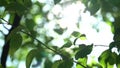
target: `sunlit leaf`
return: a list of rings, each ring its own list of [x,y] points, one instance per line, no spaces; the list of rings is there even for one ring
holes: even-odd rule
[[[86,40],[86,35],[85,34],[81,34],[80,37],[81,40]]]
[[[117,54],[114,52],[109,51],[111,50],[105,50],[99,57],[98,59],[100,63],[104,66],[109,65],[107,66],[111,65],[111,66],[115,64],[116,62]]]
[[[87,65],[87,59],[89,58],[85,57],[83,58],[79,58],[77,62],[80,63],[85,66]],[[77,63],[76,68],[82,68],[84,66],[82,66],[78,64]]]
[[[81,48],[80,49],[75,55],[75,59],[83,58],[87,56],[87,55],[91,53],[93,46],[94,45],[90,45],[88,46],[84,46]]]
[[[22,42],[22,38],[20,34],[14,34],[11,39],[10,42],[10,55],[13,56],[16,51],[21,47]]]
[[[28,54],[26,58],[26,68],[30,68],[30,66],[34,57],[36,56],[36,51],[38,50],[34,49],[32,50],[31,50]]]

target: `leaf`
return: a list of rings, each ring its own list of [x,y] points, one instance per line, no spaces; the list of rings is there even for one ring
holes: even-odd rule
[[[12,2],[8,4],[7,3],[6,10],[8,11],[12,13],[13,13],[17,12],[19,15],[24,14],[24,13],[26,9],[27,8],[23,5],[17,2]]]
[[[87,55],[91,53],[93,46],[94,45],[90,45],[88,46],[82,46],[82,47],[75,55],[75,59],[83,58],[87,56]]]
[[[15,34],[19,33],[20,30],[23,29],[23,26],[19,26],[15,28],[11,31],[11,32],[7,37],[7,41],[11,39]]]
[[[100,9],[100,5],[98,0],[91,0],[89,5],[87,9],[90,11],[91,15],[93,15]]]
[[[55,32],[59,34],[63,34],[64,30],[65,29],[59,28],[54,29]]]
[[[83,57],[85,58],[79,58],[77,62],[83,64],[81,65],[87,66],[87,61],[88,57]],[[78,64],[76,64],[76,68],[82,68],[82,66]]]
[[[11,39],[10,42],[10,56],[12,57],[17,50],[19,49],[22,44],[22,38],[20,34],[14,34]]]
[[[58,68],[59,64],[60,64],[64,61],[62,60],[58,60],[53,63],[52,68]]]
[[[85,34],[81,34],[80,37],[81,40],[86,40],[86,35]]]
[[[76,38],[73,43],[73,45],[76,45],[76,42],[78,38]]]
[[[118,55],[116,59],[116,64],[117,68],[119,68],[120,66],[120,55]]]
[[[63,60],[63,62],[59,64],[58,68],[70,68],[74,65],[73,64],[72,60]]]
[[[69,47],[72,45],[72,42],[69,40],[60,48]]]
[[[98,60],[104,67],[108,65],[106,64],[110,65],[114,65],[116,62],[117,54],[114,52],[109,51],[111,50],[106,50],[99,56]]]
[[[48,59],[46,59],[45,64],[44,62],[45,66],[44,68],[51,68],[53,63],[51,63],[53,62]]]
[[[54,4],[56,4],[60,2],[62,0],[54,0]]]
[[[36,49],[32,49],[28,54],[26,58],[26,68],[30,68],[30,66],[34,57],[35,57],[37,53],[36,52],[37,50]]]
[[[75,31],[70,35],[73,35],[75,37],[80,37],[81,34],[79,33],[81,32]]]

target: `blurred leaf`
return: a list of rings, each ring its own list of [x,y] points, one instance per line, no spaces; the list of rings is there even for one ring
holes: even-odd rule
[[[87,9],[90,11],[91,15],[94,15],[100,8],[100,4],[98,0],[90,0],[90,3]]]
[[[86,40],[86,35],[85,34],[81,34],[80,37],[81,40]]]
[[[15,28],[14,28],[8,36],[7,39],[7,41],[11,39],[15,34],[19,33],[20,30],[23,29],[23,26],[19,26]]]
[[[71,60],[63,60],[63,62],[59,64],[58,68],[72,68],[73,64],[73,61]]]
[[[52,68],[52,63],[53,65],[52,61],[51,61],[48,59],[46,59],[44,65],[46,66],[43,68]]]
[[[10,42],[10,56],[12,57],[17,50],[21,47],[22,43],[22,38],[20,34],[14,34],[11,39]]]
[[[106,64],[110,64],[107,66],[111,65],[111,66],[115,64],[116,62],[117,54],[114,52],[109,51],[111,50],[107,50],[105,51],[99,56],[98,60],[104,67],[108,65]]]
[[[0,6],[6,6],[7,4],[6,0],[0,0]]]
[[[110,51],[113,47],[117,46],[115,44],[115,42],[111,42],[109,46]]]
[[[54,4],[56,4],[60,2],[62,0],[54,0]]]
[[[119,68],[120,66],[120,54],[119,54],[116,59],[116,64],[117,68]]]
[[[59,28],[54,29],[55,32],[59,34],[63,34],[64,30],[65,29]]]
[[[64,61],[62,60],[58,60],[53,63],[52,68],[58,68],[59,64],[60,64]]]
[[[79,58],[77,62],[83,64],[81,65],[87,66],[87,58],[88,60],[87,56],[83,58]],[[77,63],[76,68],[82,68],[84,66],[82,66],[78,64]]]
[[[69,39],[61,48],[67,47],[67,48],[71,46],[72,44],[72,43]]]
[[[37,53],[36,52],[37,50],[36,49],[32,49],[28,54],[26,58],[26,68],[30,68],[30,64],[31,65],[33,59]]]
[[[80,37],[81,34],[79,33],[81,32],[75,31],[71,34],[75,37]]]
[[[24,0],[24,4],[27,8],[31,8],[29,7],[32,6],[32,1],[30,0]]]
[[[8,11],[12,13],[13,13],[17,12],[19,15],[24,14],[24,13],[26,9],[26,7],[21,4],[17,2],[14,2],[7,4],[6,9]]]
[[[98,60],[103,66],[106,66],[107,62],[108,61],[106,61],[109,56],[110,52],[110,50],[106,50],[103,52],[102,53],[99,57]]]
[[[83,58],[87,56],[87,55],[91,53],[93,46],[94,45],[90,45],[88,46],[82,46],[82,48],[80,48],[80,49],[75,55],[75,59]]]
[[[75,46],[76,44],[76,42],[78,38],[76,38],[73,43]]]

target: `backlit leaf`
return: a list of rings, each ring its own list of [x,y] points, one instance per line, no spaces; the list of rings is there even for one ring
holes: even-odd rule
[[[72,45],[72,42],[69,40],[60,48],[69,47]]]
[[[11,39],[10,42],[10,55],[13,56],[15,52],[19,49],[22,43],[22,38],[20,34],[14,34]]]
[[[36,56],[36,51],[38,50],[34,49],[32,50],[31,50],[28,54],[26,58],[26,68],[30,68],[30,66],[34,57]]]
[[[90,46],[85,46],[81,48],[80,49],[75,55],[76,60],[77,59],[86,57],[87,55],[91,53],[93,46],[94,45],[88,45]]]
[[[80,63],[85,66],[87,65],[87,59],[89,58],[85,57],[83,58],[79,58],[77,62]],[[82,66],[78,64],[77,63],[76,68],[82,68]]]

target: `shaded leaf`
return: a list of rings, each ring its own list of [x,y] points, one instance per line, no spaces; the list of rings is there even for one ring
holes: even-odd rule
[[[78,38],[76,38],[73,43],[75,46],[76,44],[76,42]]]
[[[72,42],[69,40],[60,48],[69,47],[72,45]]]
[[[59,64],[60,64],[64,61],[62,60],[58,60],[53,63],[52,68],[58,68]]]
[[[62,0],[54,0],[54,4],[56,4],[60,2]]]
[[[75,54],[75,59],[83,58],[87,56],[87,55],[91,53],[93,46],[94,45],[90,45],[88,46],[81,46],[79,51]],[[81,47],[82,47],[82,48],[81,49]]]
[[[20,34],[14,34],[11,39],[10,42],[10,52],[11,58],[17,50],[21,47],[22,42],[22,38]]]
[[[45,64],[44,62],[45,66],[44,68],[52,68],[52,63],[53,65],[52,61],[51,61],[48,59],[46,59]]]
[[[59,64],[58,68],[72,68],[73,64],[73,61],[71,60],[63,60],[63,62]]]
[[[30,66],[34,57],[35,57],[37,49],[36,51],[36,49],[32,49],[28,54],[26,58],[26,68],[30,68]]]
[[[100,5],[98,0],[90,0],[90,4],[89,4],[87,9],[90,11],[91,15],[93,15],[100,9]]]
[[[63,34],[64,30],[65,29],[59,28],[54,29],[55,32],[59,34]]]
[[[71,33],[73,34],[72,35],[75,37],[80,37],[81,34],[79,33],[81,32],[75,31]]]

